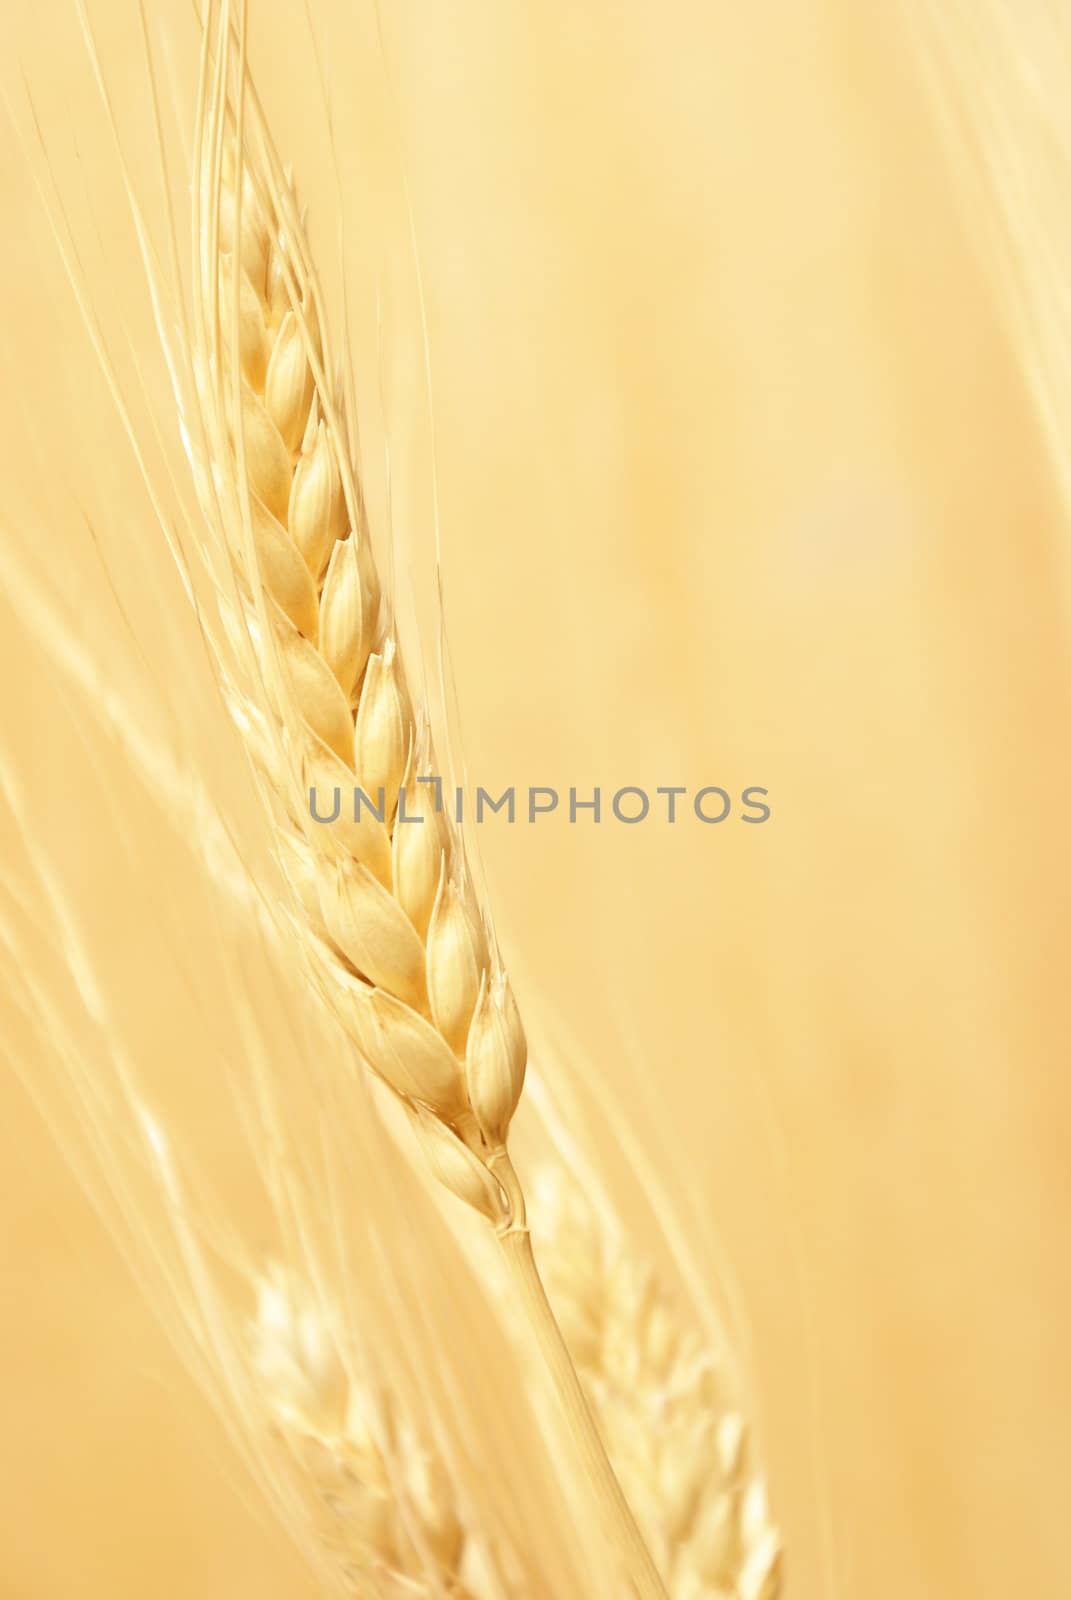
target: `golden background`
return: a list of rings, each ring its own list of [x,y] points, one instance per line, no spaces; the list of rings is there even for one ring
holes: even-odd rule
[[[767,827],[488,825],[479,837],[506,950],[639,1131],[658,1140],[704,1241],[725,1253],[744,1309],[774,1504],[789,1551],[789,1596],[959,1600],[1067,1593],[1068,1406],[1066,952],[1068,798],[1066,512],[1001,282],[912,48],[912,12],[837,4],[459,4],[385,6],[383,58],[370,10],[316,7],[315,26],[329,41],[348,206],[365,88],[380,75],[394,86],[374,169],[394,212],[405,167],[427,301],[447,618],[468,771],[483,784],[766,786],[774,811]],[[266,1516],[15,1075],[7,1075],[0,1118],[3,1447],[0,1457],[0,1595],[14,1599],[311,1595],[314,1581]],[[74,9],[53,0],[16,15],[3,79],[5,529],[9,552],[59,569],[90,656],[137,696],[139,680],[202,712],[206,777],[240,772],[165,545],[148,512],[40,206],[25,95],[34,94],[88,264],[146,353],[153,342],[114,158]],[[146,819],[126,825],[101,803],[72,702],[27,644],[29,622],[11,591],[4,602],[5,766],[37,789],[63,871],[96,918],[102,958],[128,974],[132,1027],[180,1106],[184,1056],[227,1027],[187,1008],[180,979],[140,937],[157,904],[194,963],[206,894]],[[334,191],[315,163],[325,135],[304,8],[252,0],[261,84],[322,241]],[[381,287],[397,358],[386,383],[405,547],[427,562],[430,462],[411,277],[372,245],[367,287]],[[145,115],[137,8],[117,0],[92,10],[127,147]],[[179,7],[149,10],[149,30],[176,40],[177,81],[190,58],[191,19]],[[205,1166],[227,1157],[210,1101],[189,1101]],[[5,1046],[33,1076],[32,1047],[14,1020]],[[152,148],[134,144],[135,173],[152,172]]]

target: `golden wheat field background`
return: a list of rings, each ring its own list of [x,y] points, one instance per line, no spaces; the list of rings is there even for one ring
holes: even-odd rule
[[[487,788],[766,787],[769,823],[490,821],[477,832],[482,871],[540,1067],[577,1096],[564,1113],[635,1245],[679,1283],[683,1245],[725,1327],[784,1546],[788,1600],[1058,1600],[1071,1579],[1063,1526],[1069,1453],[1067,833],[1071,616],[1068,83],[1071,22],[1044,4],[813,1],[511,4],[248,0],[249,55],[274,136],[293,169],[337,330],[345,292],[373,524],[415,637],[434,663],[436,515],[460,761]],[[86,325],[98,328],[165,520],[192,499],[123,171],[156,244],[165,240],[163,147],[184,273],[199,30],[193,6],[96,0],[87,13],[115,123],[107,116],[76,4],[12,5],[2,61],[2,522],[4,1075],[0,1083],[1,1596],[15,1600],[309,1596],[325,1593],[177,1350],[160,1186],[135,1150],[115,1047],[185,1165],[195,1229],[219,1245],[240,1302],[244,1262],[274,1251],[278,1225],[250,1147],[252,1062],[278,1089],[280,1124],[312,1148],[323,1135],[313,1094],[340,1049],[291,960],[250,911],[249,874],[271,874],[268,835],[194,615]],[[546,1600],[613,1596],[606,1554],[571,1514],[499,1318],[489,1322],[469,1237],[392,1145],[382,1150],[358,1096],[338,1119],[328,1170],[374,1359],[464,1451],[472,1500],[500,1517]],[[517,1164],[534,1170],[554,1137],[527,1098],[517,1113]],[[73,919],[94,977],[65,971]],[[42,1031],[24,1006],[28,982],[52,1020]]]

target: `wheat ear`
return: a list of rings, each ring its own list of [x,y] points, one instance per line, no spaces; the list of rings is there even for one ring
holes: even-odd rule
[[[547,1169],[538,1178],[533,1218],[549,1295],[616,1470],[664,1578],[671,1600],[775,1600],[781,1591],[782,1544],[771,1521],[764,1479],[751,1462],[747,1426],[724,1378],[719,1356],[688,1322],[648,1265],[627,1251],[574,1182],[561,1172]]]
[[[419,1600],[448,1596],[450,1600],[498,1600],[510,1590],[490,1549],[467,1528],[449,1473],[412,1424],[384,1394],[376,1395],[350,1380],[340,1353],[342,1341],[332,1308],[320,1302],[309,1283],[277,1266],[261,1278],[251,1337],[251,1359],[271,1427],[279,1445],[299,1469],[310,1498],[310,1517],[315,1538],[343,1587],[355,1593]]]
[[[205,23],[194,184],[194,368],[207,460],[191,446],[203,507],[230,551],[238,593],[229,618],[236,650],[250,646],[256,672],[236,697],[237,716],[274,790],[280,852],[303,911],[294,925],[315,984],[362,1058],[399,1098],[436,1179],[495,1225],[516,1292],[555,1388],[579,1466],[638,1595],[655,1598],[665,1592],[608,1460],[538,1277],[526,1223],[524,1198],[506,1143],[523,1082],[527,1043],[490,923],[477,905],[458,832],[436,804],[431,746],[400,660],[390,606],[377,578],[350,423],[328,350],[325,321],[304,228],[245,69],[244,28],[234,29],[224,4],[211,47],[212,9]],[[339,796],[339,817],[329,826],[309,820],[312,793]],[[357,785],[372,802],[349,814],[340,800]]]

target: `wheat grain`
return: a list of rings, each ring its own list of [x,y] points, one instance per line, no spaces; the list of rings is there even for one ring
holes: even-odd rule
[[[775,1600],[781,1588],[781,1544],[771,1522],[764,1480],[751,1461],[747,1427],[728,1390],[717,1355],[682,1318],[674,1301],[647,1266],[624,1250],[579,1189],[556,1170],[540,1173],[534,1198],[533,1225],[548,1292],[616,1470],[673,1600]]]
[[[224,4],[212,48],[210,6],[203,53],[195,180],[194,360],[205,460],[192,453],[202,505],[232,557],[241,606],[229,621],[233,641],[251,644],[257,670],[232,695],[238,719],[274,793],[282,858],[304,912],[293,923],[315,984],[361,1056],[403,1103],[432,1170],[442,1184],[496,1225],[517,1293],[558,1396],[580,1472],[640,1596],[660,1596],[663,1589],[603,1449],[538,1278],[527,1232],[524,1197],[505,1144],[524,1081],[526,1046],[520,1017],[491,927],[474,898],[460,836],[448,817],[425,810],[419,824],[398,821],[401,790],[417,795],[435,775],[425,719],[416,711],[399,654],[390,604],[378,581],[341,383],[333,382],[319,293],[292,186],[283,174],[246,73],[242,30],[235,35]],[[356,784],[374,803],[325,826],[309,819],[312,792],[351,792]]]

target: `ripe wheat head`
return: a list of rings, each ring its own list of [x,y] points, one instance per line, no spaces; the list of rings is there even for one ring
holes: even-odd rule
[[[236,650],[254,663],[247,683],[232,689],[231,703],[269,790],[280,856],[300,909],[291,916],[296,943],[326,1004],[366,1063],[401,1102],[435,1178],[495,1226],[521,1307],[557,1395],[579,1476],[639,1595],[657,1597],[664,1591],[605,1452],[534,1265],[522,1190],[506,1146],[523,1083],[528,1049],[518,1010],[488,917],[477,903],[458,830],[435,806],[431,741],[401,661],[391,605],[377,574],[357,462],[355,425],[326,335],[326,318],[292,184],[280,164],[246,69],[244,36],[225,4],[206,21],[195,147],[194,200],[193,361],[200,425],[189,446],[205,516],[230,554],[232,589],[221,609]],[[324,825],[311,820],[312,793],[352,792],[356,784],[373,802]],[[408,821],[398,817],[403,790]]]

